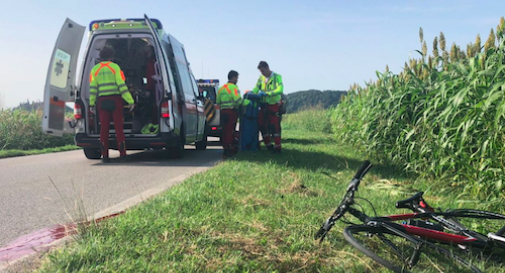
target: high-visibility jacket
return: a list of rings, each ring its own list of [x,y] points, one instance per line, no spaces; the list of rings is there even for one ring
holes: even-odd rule
[[[115,95],[121,95],[124,100],[130,105],[134,103],[134,101],[125,83],[125,78],[124,74],[118,65],[112,62],[108,61],[104,61],[94,66],[90,74],[90,106],[95,106],[96,101],[96,97]]]
[[[238,88],[235,84],[228,82],[228,83],[222,86],[218,91],[216,102],[220,107],[222,109],[238,109],[242,101],[239,89]]]
[[[257,94],[261,91],[265,92],[268,95],[261,101],[271,105],[281,102],[281,94],[283,94],[283,84],[281,75],[273,72],[267,83],[265,76],[261,75],[258,80],[256,85],[251,92]]]

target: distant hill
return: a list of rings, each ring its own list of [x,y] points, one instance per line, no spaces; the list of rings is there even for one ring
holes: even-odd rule
[[[287,109],[287,113],[293,113],[304,109],[318,106],[326,109],[335,106],[339,103],[341,96],[347,95],[347,91],[327,90],[323,91],[310,89],[312,90],[300,91],[286,94],[288,100]]]
[[[18,109],[29,111],[43,110],[43,102],[34,102],[36,101],[31,102],[27,101],[27,102],[20,103],[19,106],[13,108],[13,110],[20,110]],[[70,107],[66,106],[66,112],[69,113],[73,113],[73,109]]]

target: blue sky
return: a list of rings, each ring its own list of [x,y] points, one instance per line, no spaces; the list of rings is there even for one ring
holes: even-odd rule
[[[479,34],[484,42],[487,38],[491,28],[495,28],[505,9],[505,1],[478,0],[381,0],[342,1],[338,0],[286,1],[264,0],[246,1],[161,0],[143,1],[18,1],[3,2],[0,18],[0,60],[1,98],[5,107],[13,107],[26,100],[41,100],[50,56],[57,36],[66,16],[86,27],[92,19],[140,17],[145,13],[152,18],[161,19],[165,29],[183,43],[196,78],[217,78],[224,82],[229,69],[233,69],[241,73],[238,84],[241,90],[251,89],[259,76],[257,65],[260,60],[266,60],[272,69],[283,76],[286,92],[310,89],[324,89],[347,90],[349,85],[374,79],[376,70],[383,71],[387,63],[393,72],[398,73],[414,50],[421,48],[418,36],[419,27],[423,28],[430,52],[433,38],[443,30],[449,47],[454,41],[463,48]]]

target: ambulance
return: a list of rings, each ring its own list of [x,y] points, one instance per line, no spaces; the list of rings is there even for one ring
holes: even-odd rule
[[[144,18],[93,20],[88,27],[88,41],[79,72],[77,70],[77,61],[82,41],[86,28],[67,18],[57,39],[51,58],[44,91],[44,111],[42,123],[42,129],[45,134],[60,136],[64,134],[75,134],[75,144],[83,149],[85,156],[89,159],[100,159],[101,155],[99,142],[100,126],[100,116],[89,112],[89,74],[93,67],[100,62],[99,55],[100,49],[107,44],[115,48],[115,57],[113,61],[118,64],[124,73],[129,90],[135,101],[136,108],[132,111],[124,108],[124,128],[127,150],[165,149],[171,157],[182,158],[185,145],[194,144],[197,150],[205,150],[207,146],[207,138],[205,134],[206,118],[204,111],[204,97],[200,95],[196,80],[191,70],[183,44],[164,30],[161,22],[144,14]],[[154,69],[155,73],[147,80],[146,69],[147,58],[145,53],[153,49],[155,58]],[[74,118],[70,121],[65,119],[65,106],[69,102],[74,102]],[[112,123],[110,128],[109,148],[117,149],[115,130]],[[147,83],[154,80],[154,88],[147,90]]]
[[[222,128],[220,122],[220,111],[219,107],[216,102],[218,91],[220,87],[220,83],[218,79],[199,79],[197,83],[199,90],[199,94],[205,99],[204,108],[205,113],[206,117],[206,135],[214,137],[220,137],[222,133]]]

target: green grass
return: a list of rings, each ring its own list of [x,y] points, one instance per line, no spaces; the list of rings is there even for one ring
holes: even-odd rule
[[[43,134],[41,126],[42,116],[43,114],[41,110],[28,111],[26,110],[0,110],[0,151],[5,150],[35,150],[59,147],[67,145],[71,145],[74,143],[73,134],[68,134],[61,137],[56,137]]]
[[[331,135],[297,129],[289,121],[292,117],[285,119],[286,125],[283,134],[283,154],[274,156],[266,152],[239,154],[235,159],[220,163],[209,171],[194,176],[157,197],[128,211],[119,217],[103,222],[97,226],[83,227],[74,244],[55,251],[47,256],[39,272],[357,272],[386,271],[353,248],[344,239],[342,233],[345,224],[339,222],[329,234],[328,240],[319,245],[313,238],[320,225],[332,212],[339,202],[350,179],[365,158],[343,143],[335,141]],[[471,197],[460,193],[461,189],[459,185],[441,187],[434,181],[423,180],[413,175],[404,173],[393,166],[376,165],[364,179],[358,194],[370,200],[376,207],[379,214],[401,212],[394,208],[394,202],[407,197],[419,190],[425,191],[426,200],[435,206],[451,207],[500,208],[503,214],[503,203],[481,203]],[[485,268],[486,272],[502,272],[499,266]]]
[[[15,149],[9,150],[0,150],[0,158],[4,158],[22,156],[41,154],[68,151],[80,149],[80,148],[74,145],[67,145],[59,147],[42,149],[30,150],[19,150]]]
[[[283,118],[283,129],[291,129],[304,128],[307,132],[312,132],[331,133],[331,125],[330,120],[332,112],[328,110],[326,110],[321,106],[317,106],[317,107],[309,109],[304,110],[301,112],[285,115],[285,118]]]

